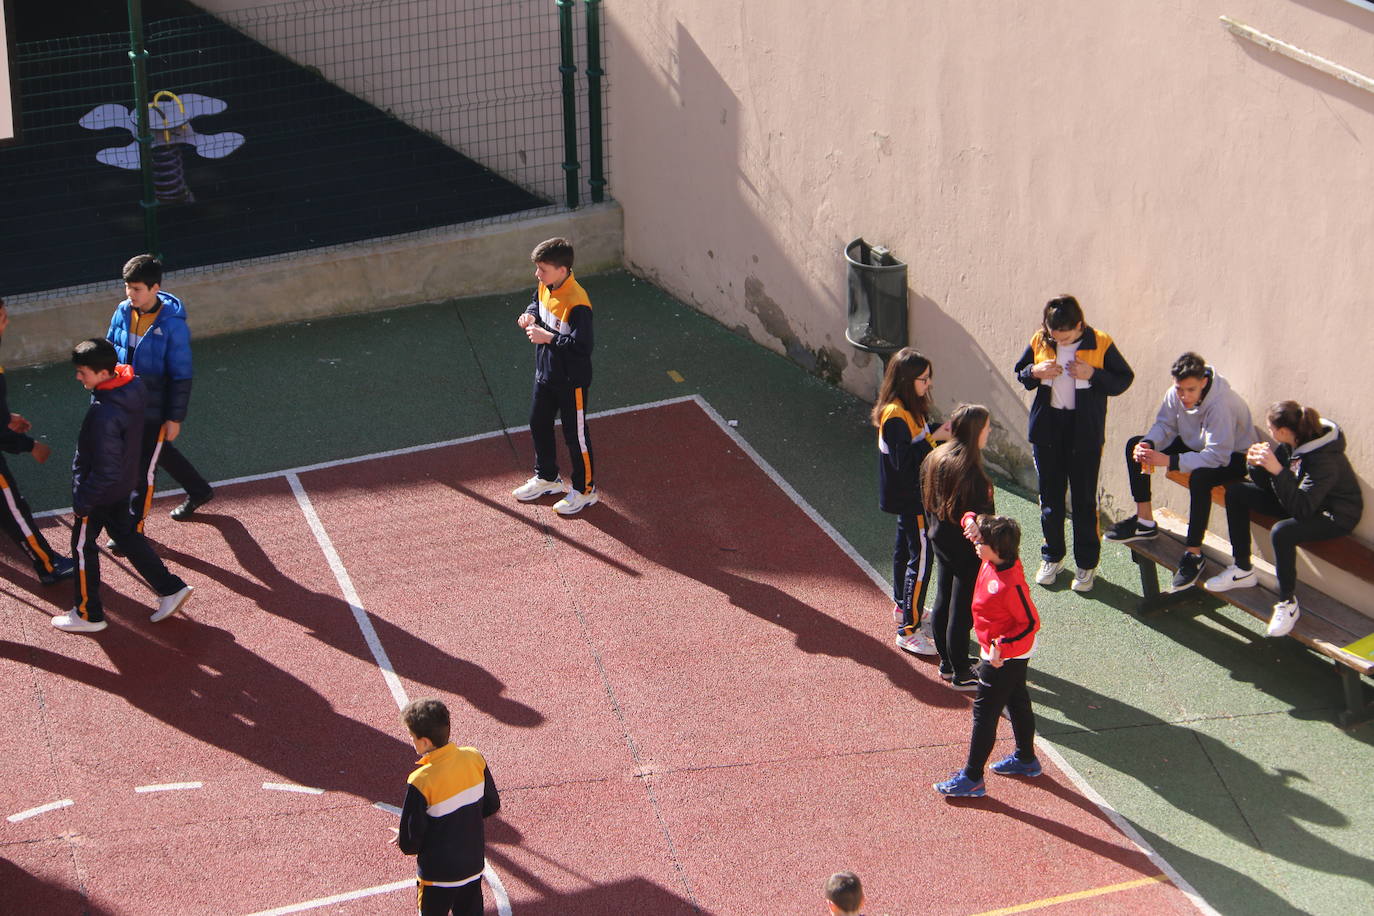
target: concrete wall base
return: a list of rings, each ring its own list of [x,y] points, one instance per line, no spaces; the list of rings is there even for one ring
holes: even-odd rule
[[[566,212],[418,237],[313,250],[278,258],[238,262],[207,269],[168,273],[162,285],[185,301],[194,338],[322,317],[362,312],[530,287],[535,283],[528,253],[542,240],[559,235],[571,239],[576,247],[578,272],[591,273],[623,266],[623,215],[619,205],[611,202]],[[124,297],[115,264],[108,289],[93,291],[90,286],[17,298],[10,307],[18,321],[5,342],[6,363],[14,367],[66,360],[75,341],[105,334],[113,306]]]

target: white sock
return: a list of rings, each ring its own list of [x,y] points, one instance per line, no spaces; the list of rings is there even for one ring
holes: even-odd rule
[[[1152,520],[1151,521],[1147,521],[1137,518],[1137,524],[1143,527],[1148,528],[1152,528],[1156,526],[1156,522]]]

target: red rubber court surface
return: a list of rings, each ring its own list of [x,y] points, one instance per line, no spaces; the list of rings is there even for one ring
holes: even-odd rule
[[[527,434],[505,434],[220,486],[217,500],[187,525],[169,522],[161,499],[148,526],[164,557],[198,589],[185,615],[150,625],[147,590],[112,560],[105,563],[109,629],[92,637],[58,633],[47,619],[70,606],[70,586],[40,587],[14,550],[0,558],[0,705],[6,748],[0,768],[0,912],[57,914],[394,913],[413,911],[413,863],[387,844],[391,826],[414,756],[397,721],[398,703],[436,695],[452,708],[456,739],[484,751],[503,795],[503,812],[488,822],[488,913],[538,914],[823,913],[819,889],[830,872],[850,867],[863,877],[874,913],[972,914],[1042,908],[1058,913],[1187,913],[1196,907],[1077,787],[1046,748],[1046,775],[1032,781],[989,776],[986,799],[946,802],[928,787],[963,763],[972,699],[943,686],[932,663],[907,657],[891,646],[889,601],[871,571],[701,402],[689,398],[593,419],[602,502],[569,519],[508,497],[531,463]],[[50,538],[65,546],[67,530],[54,523]]]

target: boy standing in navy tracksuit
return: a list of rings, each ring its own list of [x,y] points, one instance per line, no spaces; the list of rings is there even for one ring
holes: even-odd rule
[[[78,343],[71,354],[77,380],[92,393],[91,402],[81,427],[73,463],[73,509],[72,552],[76,563],[74,608],[68,613],[52,619],[52,625],[67,632],[97,632],[107,627],[100,598],[99,555],[97,540],[105,528],[138,571],[159,596],[158,608],[149,619],[155,623],[179,611],[191,594],[193,588],[168,570],[139,531],[132,498],[139,476],[139,445],[147,397],[144,385],[128,365],[117,364],[115,349],[106,339],[94,338]]]
[[[0,456],[0,493],[3,503],[0,507],[0,525],[29,558],[41,583],[49,586],[72,576],[75,568],[73,561],[54,552],[37,526],[30,509],[4,459]],[[7,400],[7,383],[4,371],[0,366],[0,452],[15,454],[29,453],[40,464],[46,462],[52,450],[46,443],[36,441],[27,434],[32,424],[20,414],[10,412]],[[8,328],[9,316],[4,301],[0,298],[0,338]]]
[[[1029,415],[1029,434],[1038,479],[1043,541],[1036,583],[1051,586],[1062,569],[1066,551],[1064,532],[1066,492],[1071,492],[1073,544],[1076,572],[1070,588],[1081,593],[1092,589],[1100,556],[1097,494],[1108,398],[1126,392],[1135,376],[1110,336],[1086,324],[1082,309],[1074,296],[1064,295],[1050,300],[1044,308],[1041,326],[1014,367],[1015,376],[1027,389],[1036,391]]]
[[[164,269],[160,261],[146,253],[128,260],[122,272],[127,298],[115,308],[106,337],[115,347],[119,362],[131,365],[135,374],[143,380],[148,392],[145,424],[141,440],[139,492],[135,508],[140,533],[151,504],[157,468],[162,467],[186,492],[186,499],[169,513],[174,520],[184,521],[214,496],[211,486],[174,444],[187,414],[193,375],[189,332],[184,306],[177,297],[160,289]]]
[[[592,452],[586,417],[589,387],[592,380],[593,323],[590,299],[572,274],[575,250],[567,239],[553,238],[538,244],[531,255],[538,284],[535,298],[516,321],[536,349],[536,370],[529,423],[536,456],[534,476],[511,492],[519,501],[531,501],[552,493],[566,493],[552,508],[561,515],[573,515],[599,500],[593,475]],[[560,415],[571,464],[571,488],[566,490],[559,475],[553,424]]]
[[[450,715],[443,702],[422,698],[408,703],[400,717],[410,733],[415,750],[422,755],[419,767],[410,774],[397,835],[392,841],[406,854],[416,856],[418,906],[421,916],[479,916],[483,913],[482,876],[485,865],[484,819],[500,810],[500,798],[483,756],[474,748],[450,744]]]
[[[976,548],[982,563],[975,588],[972,609],[982,663],[978,672],[979,686],[973,709],[973,726],[966,766],[949,779],[932,786],[937,792],[950,797],[979,797],[985,795],[984,768],[996,740],[999,717],[1007,709],[1016,742],[1016,751],[990,767],[999,775],[1035,777],[1043,771],[1034,751],[1035,721],[1027,685],[1028,659],[1034,650],[1040,625],[1039,615],[1030,597],[1019,557],[1021,531],[1016,521],[1006,517],[967,513],[962,521],[976,523]]]

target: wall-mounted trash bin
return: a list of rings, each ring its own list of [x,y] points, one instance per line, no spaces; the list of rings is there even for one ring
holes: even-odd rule
[[[868,244],[863,238],[857,238],[846,246],[844,254],[848,263],[848,326],[845,335],[851,344],[862,350],[888,355],[907,345],[907,265],[895,259],[885,247]]]

